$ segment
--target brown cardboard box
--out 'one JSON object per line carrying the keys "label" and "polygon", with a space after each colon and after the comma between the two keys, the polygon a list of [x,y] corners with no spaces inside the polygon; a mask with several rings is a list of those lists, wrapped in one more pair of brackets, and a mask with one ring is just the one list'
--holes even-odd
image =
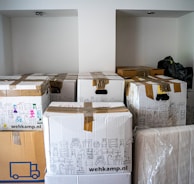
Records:
{"label": "brown cardboard box", "polygon": [[116,70],[117,73],[121,76],[125,78],[131,78],[135,76],[144,76],[144,77],[149,75],[153,76],[158,75],[163,75],[164,73],[164,69],[152,68],[153,67],[141,66],[128,66],[120,67],[118,66]]}
{"label": "brown cardboard box", "polygon": [[8,131],[1,131],[0,134],[0,183],[8,183],[23,182],[21,183],[30,182],[37,183],[44,182],[44,178],[46,165],[45,158],[44,146],[43,131],[24,131],[20,132]]}

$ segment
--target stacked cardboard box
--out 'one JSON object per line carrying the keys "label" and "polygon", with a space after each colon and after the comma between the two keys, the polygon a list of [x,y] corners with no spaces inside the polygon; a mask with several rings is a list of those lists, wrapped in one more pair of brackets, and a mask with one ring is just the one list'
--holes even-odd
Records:
{"label": "stacked cardboard box", "polygon": [[50,89],[50,93],[51,101],[60,101],[71,102],[75,102],[77,99],[77,80],[78,74],[76,73],[33,73],[31,74],[24,74],[28,76],[24,78],[26,79],[24,80],[41,80],[47,78],[49,82]]}
{"label": "stacked cardboard box", "polygon": [[78,77],[77,92],[77,101],[80,102],[123,102],[124,98],[124,79],[116,74],[117,73],[107,72],[92,72],[88,73],[79,73]]}
{"label": "stacked cardboard box", "polygon": [[132,79],[126,80],[126,104],[127,106],[133,114],[134,120],[134,126],[141,128],[162,127],[169,126],[186,125],[186,102],[187,86],[186,82],[171,78],[161,75],[157,75],[157,77],[150,77],[152,76],[144,77],[135,77]]}
{"label": "stacked cardboard box", "polygon": [[146,66],[117,66],[116,71],[116,73],[124,78],[132,78],[136,76],[140,76],[145,77],[149,75],[153,76],[158,75],[164,75],[164,69],[160,69]]}
{"label": "stacked cardboard box", "polygon": [[51,95],[51,101],[58,101],[71,102],[75,102],[77,99],[77,80],[78,74],[74,73],[64,73],[62,74],[58,74],[54,76],[54,77],[50,79]]}
{"label": "stacked cardboard box", "polygon": [[46,108],[50,102],[50,95],[48,81],[43,79],[39,80],[33,79],[26,79],[29,75],[22,75],[20,76],[2,76],[0,80],[0,148],[1,146],[0,153],[0,183],[11,183],[18,182],[22,183],[31,182],[36,182],[43,183],[44,181],[45,169],[46,165],[45,160],[44,143],[42,127],[43,129],[43,113]]}
{"label": "stacked cardboard box", "polygon": [[107,183],[111,183],[115,184],[122,181],[123,184],[130,184],[132,165],[132,115],[124,105],[123,103],[119,102],[83,102],[52,102],[44,113],[44,133],[46,156],[47,173],[45,177],[45,183],[48,184],[62,183],[81,184],[92,183],[96,184],[103,181]]}

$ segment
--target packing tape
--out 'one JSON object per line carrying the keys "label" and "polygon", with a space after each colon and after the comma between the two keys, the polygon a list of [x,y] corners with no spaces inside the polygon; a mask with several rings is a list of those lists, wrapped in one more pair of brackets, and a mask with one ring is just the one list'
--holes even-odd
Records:
{"label": "packing tape", "polygon": [[18,131],[13,131],[12,134],[12,139],[13,143],[17,145],[21,145],[21,141],[20,134]]}
{"label": "packing tape", "polygon": [[118,107],[100,107],[96,108],[92,107],[92,102],[85,102],[84,105],[84,107],[63,107],[49,106],[46,111],[49,112],[67,113],[80,113],[84,114],[84,130],[92,132],[93,128],[93,120],[94,122],[93,114],[96,113],[113,113],[126,112],[130,111],[124,106]]}
{"label": "packing tape", "polygon": [[91,72],[92,78],[93,78],[92,85],[97,87],[95,88],[98,90],[104,90],[106,85],[109,83],[109,79],[107,79],[105,75],[101,72]]}

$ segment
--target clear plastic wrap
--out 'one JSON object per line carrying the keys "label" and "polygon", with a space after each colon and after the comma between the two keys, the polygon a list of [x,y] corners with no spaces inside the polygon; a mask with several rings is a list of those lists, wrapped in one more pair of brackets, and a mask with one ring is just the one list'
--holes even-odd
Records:
{"label": "clear plastic wrap", "polygon": [[136,131],[135,135],[134,166],[134,184],[194,184],[194,125],[189,125],[187,126],[182,126],[162,128],[156,128],[140,130]]}

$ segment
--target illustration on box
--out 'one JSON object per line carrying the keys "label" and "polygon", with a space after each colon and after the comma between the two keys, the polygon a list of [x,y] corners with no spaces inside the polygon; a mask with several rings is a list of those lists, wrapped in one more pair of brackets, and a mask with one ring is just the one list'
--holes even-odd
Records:
{"label": "illustration on box", "polygon": [[1,101],[0,106],[0,129],[41,129],[42,127],[42,111],[41,106],[35,103],[23,103],[23,102],[15,104],[11,103],[2,103]]}
{"label": "illustration on box", "polygon": [[85,139],[81,141],[79,138],[72,138],[70,142],[64,140],[56,143],[53,143],[51,147],[50,168],[51,173],[71,175],[72,174],[84,174],[91,173],[89,174],[103,173],[128,172],[130,169],[131,159],[130,155],[131,147],[131,141],[129,140],[125,141],[124,139],[113,138],[111,139],[103,138],[100,140]]}
{"label": "illustration on box", "polygon": [[[0,175],[0,183],[21,183],[38,182],[44,182],[42,181],[44,180],[40,179],[41,175],[39,169],[38,170],[38,165],[37,163],[33,163],[30,161],[26,161],[28,162],[10,162],[9,161],[8,166],[6,170],[8,171],[4,172],[4,174],[4,175]],[[7,173],[7,175],[5,175],[5,173]]]}
{"label": "illustration on box", "polygon": [[22,178],[30,178],[34,179],[34,180],[39,178],[40,176],[40,171],[38,170],[38,166],[37,164],[33,164],[30,162],[10,162],[10,177],[16,180]]}

